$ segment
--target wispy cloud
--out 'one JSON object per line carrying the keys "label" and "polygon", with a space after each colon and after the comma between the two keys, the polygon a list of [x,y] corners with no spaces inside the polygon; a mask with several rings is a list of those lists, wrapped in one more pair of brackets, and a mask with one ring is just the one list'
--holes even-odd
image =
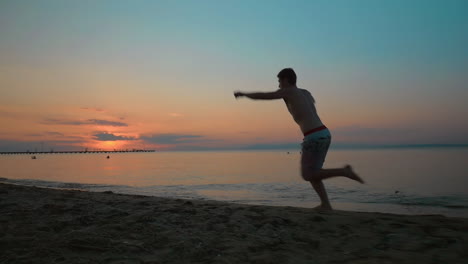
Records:
{"label": "wispy cloud", "polygon": [[168,115],[172,117],[179,117],[184,116],[182,114],[178,113],[169,113]]}
{"label": "wispy cloud", "polygon": [[57,137],[63,137],[64,135],[64,134],[59,132],[53,131],[46,131],[42,133],[33,133],[25,134],[25,136],[40,137],[48,136]]}
{"label": "wispy cloud", "polygon": [[88,119],[87,121],[92,123],[95,124],[99,125],[116,126],[128,126],[128,124],[126,123],[114,121],[103,120],[99,119]]}
{"label": "wispy cloud", "polygon": [[134,137],[121,136],[110,133],[98,133],[93,135],[95,140],[104,141],[109,141],[126,140],[134,140],[138,139]]}
{"label": "wispy cloud", "polygon": [[43,136],[43,134],[35,133],[27,133],[29,134],[25,134],[25,136],[32,137],[38,137]]}
{"label": "wispy cloud", "polygon": [[50,136],[64,136],[64,134],[59,132],[53,131],[47,131],[43,133]]}
{"label": "wispy cloud", "polygon": [[104,109],[97,107],[81,107],[80,109],[93,111],[97,112],[101,112],[105,111]]}
{"label": "wispy cloud", "polygon": [[195,142],[199,139],[203,137],[204,136],[199,135],[187,134],[177,134],[168,133],[164,134],[156,134],[144,136],[142,136],[139,138],[149,143],[160,144],[171,144],[186,143]]}
{"label": "wispy cloud", "polygon": [[114,126],[119,127],[128,126],[128,124],[123,122],[114,121],[99,119],[76,120],[68,119],[63,119],[47,118],[41,123],[45,124],[66,125],[95,125],[110,126]]}

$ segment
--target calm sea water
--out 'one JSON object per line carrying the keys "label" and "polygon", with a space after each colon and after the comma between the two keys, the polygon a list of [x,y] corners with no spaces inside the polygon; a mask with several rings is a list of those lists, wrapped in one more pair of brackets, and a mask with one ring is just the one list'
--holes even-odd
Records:
{"label": "calm sea water", "polygon": [[[319,200],[311,185],[301,178],[299,168],[300,154],[297,150],[280,150],[276,151],[211,151],[189,152],[122,153],[110,154],[110,159],[106,159],[107,154],[48,154],[36,155],[37,159],[31,159],[31,155],[0,155],[1,182],[57,188],[76,189],[92,191],[110,191],[122,193],[198,199],[210,199],[252,204],[310,207],[316,206]],[[343,177],[329,178],[324,182],[332,204],[336,209],[360,211],[369,211],[408,214],[441,214],[449,216],[468,217],[468,148],[426,148],[422,149],[400,149],[330,150],[324,168],[341,167],[348,163],[352,165],[357,173],[367,182],[363,185]]]}

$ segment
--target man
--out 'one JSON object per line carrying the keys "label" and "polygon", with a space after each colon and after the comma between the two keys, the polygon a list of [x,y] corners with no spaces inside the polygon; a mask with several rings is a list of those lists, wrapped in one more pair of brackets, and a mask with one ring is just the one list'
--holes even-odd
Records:
{"label": "man", "polygon": [[264,100],[283,99],[288,109],[294,120],[299,126],[304,136],[302,144],[301,159],[301,174],[303,179],[310,182],[312,186],[320,197],[321,204],[313,209],[322,211],[331,211],[332,209],[322,180],[332,177],[341,176],[363,183],[365,182],[353,171],[351,166],[347,165],[342,168],[322,169],[323,164],[329,147],[331,142],[331,135],[329,130],[321,121],[314,106],[315,101],[309,91],[296,86],[296,82],[297,76],[292,68],[285,68],[278,73],[279,89],[273,92],[256,92],[252,93],[236,92],[234,94],[236,98],[244,96],[256,100]]}

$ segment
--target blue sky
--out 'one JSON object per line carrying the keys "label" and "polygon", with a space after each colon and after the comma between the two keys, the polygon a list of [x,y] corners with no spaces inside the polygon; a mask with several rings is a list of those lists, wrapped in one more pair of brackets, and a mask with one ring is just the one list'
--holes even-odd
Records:
{"label": "blue sky", "polygon": [[[70,148],[80,139],[82,145],[102,144],[91,140],[102,134],[108,139],[122,139],[117,146],[123,146],[127,137],[129,147],[140,139],[170,138],[165,147],[177,149],[232,147],[255,145],[272,146],[300,142],[301,135],[281,102],[263,103],[233,100],[233,90],[267,91],[276,89],[276,73],[283,67],[293,67],[298,74],[298,86],[311,90],[323,121],[331,128],[336,142],[346,144],[425,144],[468,143],[468,109],[465,104],[468,93],[468,1],[378,1],[266,1],[58,1],[0,1],[0,66],[3,70],[0,76],[0,123],[0,139],[13,145],[42,140],[63,143],[67,138],[32,138],[27,135],[57,132],[70,139]],[[67,120],[70,124],[83,123],[83,129],[47,124],[43,120]],[[92,115],[78,113],[66,107],[105,109]],[[101,126],[125,121],[126,127]],[[187,136],[193,140],[177,141],[178,135]],[[85,120],[103,120],[97,124]],[[148,139],[147,144],[156,142]]]}

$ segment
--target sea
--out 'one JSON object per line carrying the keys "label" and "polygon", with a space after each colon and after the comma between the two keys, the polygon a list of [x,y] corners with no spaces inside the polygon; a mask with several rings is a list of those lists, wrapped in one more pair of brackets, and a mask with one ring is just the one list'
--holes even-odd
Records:
{"label": "sea", "polygon": [[[0,182],[38,187],[81,190],[93,192],[111,191],[115,193],[131,194],[190,199],[228,201],[237,203],[277,206],[290,206],[310,208],[319,205],[319,199],[309,182],[303,180],[300,174],[300,151],[296,149],[276,150],[189,151],[165,151],[128,153],[35,154],[35,160],[29,154],[15,155],[0,155]],[[468,217],[468,148],[433,148],[334,149],[330,149],[323,168],[335,168],[350,164],[366,183],[362,184],[344,177],[336,177],[323,180],[333,209],[364,212],[375,212],[417,215],[427,215],[438,214],[453,217]]]}

